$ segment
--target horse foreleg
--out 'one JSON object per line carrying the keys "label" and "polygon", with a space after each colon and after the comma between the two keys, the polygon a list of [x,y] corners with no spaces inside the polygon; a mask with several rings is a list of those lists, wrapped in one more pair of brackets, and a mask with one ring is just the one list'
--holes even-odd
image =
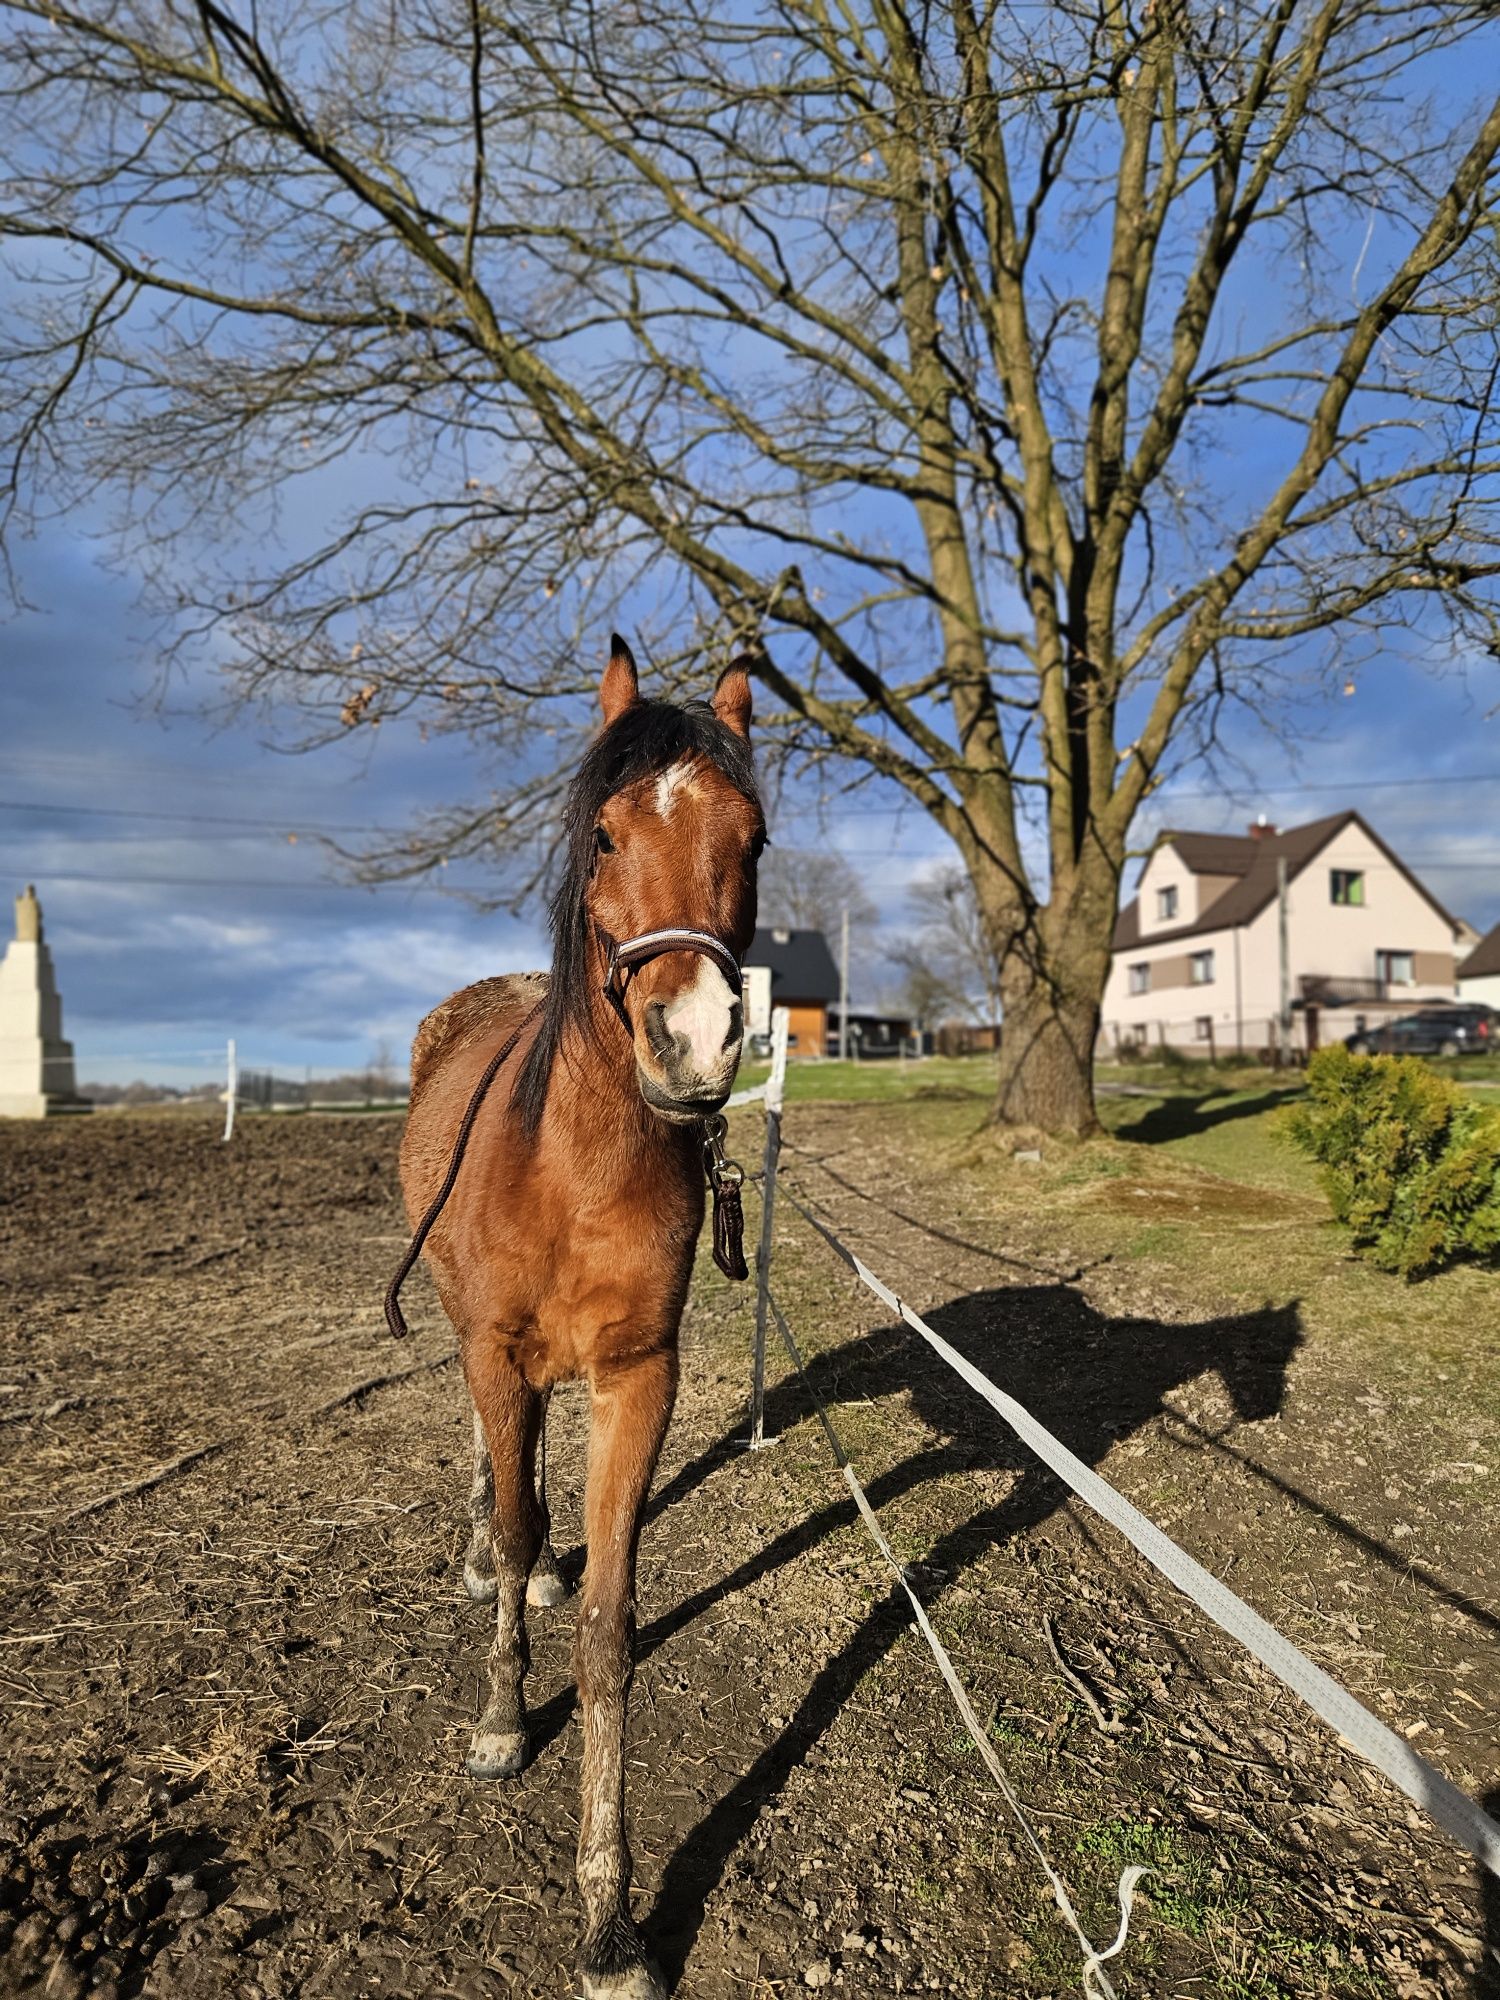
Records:
{"label": "horse foreleg", "polygon": [[523,1680],[529,1662],[524,1620],[526,1582],[541,1543],[541,1527],[532,1472],[542,1399],[516,1371],[495,1362],[471,1371],[471,1387],[487,1447],[494,1502],[490,1528],[495,1574],[496,1630],[489,1657],[489,1701],[473,1735],[465,1767],[473,1777],[488,1779],[516,1775],[527,1761]]}
{"label": "horse foreleg", "polygon": [[579,1963],[586,2000],[662,2000],[664,1990],[653,1973],[629,1909],[631,1860],[625,1834],[623,1785],[625,1722],[633,1665],[636,1548],[645,1501],[675,1395],[677,1358],[671,1352],[654,1355],[591,1380],[592,1416],[586,1501],[587,1559],[573,1659],[583,1718],[582,1794],[577,1876],[587,1922]]}
{"label": "horse foreleg", "polygon": [[550,1387],[543,1392],[537,1459],[536,1494],[543,1540],[527,1586],[527,1602],[535,1607],[550,1608],[564,1602],[568,1592],[552,1546],[550,1510],[546,1493],[546,1431],[552,1391]]}

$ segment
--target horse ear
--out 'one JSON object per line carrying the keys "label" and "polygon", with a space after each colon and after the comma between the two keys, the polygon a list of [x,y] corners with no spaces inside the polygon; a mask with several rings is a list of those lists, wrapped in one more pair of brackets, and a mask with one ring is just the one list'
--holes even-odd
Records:
{"label": "horse ear", "polygon": [[612,633],[610,657],[604,671],[600,686],[600,699],[604,722],[607,727],[639,700],[637,669],[631,652],[625,640],[617,633]]}
{"label": "horse ear", "polygon": [[719,720],[735,733],[748,741],[752,714],[752,699],[750,672],[753,663],[749,655],[741,655],[721,674],[711,701],[712,710]]}

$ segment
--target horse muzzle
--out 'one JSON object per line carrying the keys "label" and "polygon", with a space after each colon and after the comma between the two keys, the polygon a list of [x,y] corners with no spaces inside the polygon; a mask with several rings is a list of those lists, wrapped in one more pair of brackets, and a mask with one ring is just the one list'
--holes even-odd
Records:
{"label": "horse muzzle", "polygon": [[721,1109],[729,1094],[733,1072],[721,1088],[708,1092],[676,1093],[665,1088],[638,1064],[637,1069],[638,1086],[643,1100],[654,1113],[670,1123],[685,1125],[698,1122],[713,1115]]}

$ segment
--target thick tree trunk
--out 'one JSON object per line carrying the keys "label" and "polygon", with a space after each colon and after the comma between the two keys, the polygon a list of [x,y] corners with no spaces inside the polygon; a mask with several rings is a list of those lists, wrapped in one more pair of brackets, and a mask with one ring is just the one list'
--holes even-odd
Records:
{"label": "thick tree trunk", "polygon": [[1100,1013],[1099,994],[1072,990],[1055,976],[1017,976],[1026,969],[1011,967],[1003,983],[1004,1010],[994,1122],[1001,1125],[1034,1128],[1048,1133],[1087,1136],[1100,1130],[1093,1092],[1093,1060]]}
{"label": "thick tree trunk", "polygon": [[1017,929],[1014,913],[998,912],[993,933],[1005,939],[999,949],[1003,1012],[998,1087],[992,1123],[1062,1135],[1090,1136],[1100,1130],[1094,1099],[1093,1067],[1116,912],[1117,874],[1106,863],[1075,874],[1064,899],[1030,913],[1029,921]]}

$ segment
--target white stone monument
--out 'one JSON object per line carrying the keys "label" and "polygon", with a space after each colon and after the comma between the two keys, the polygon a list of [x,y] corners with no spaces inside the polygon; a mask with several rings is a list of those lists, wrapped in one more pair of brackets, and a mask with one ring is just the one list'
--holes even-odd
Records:
{"label": "white stone monument", "polygon": [[62,1038],[62,1011],[49,950],[44,940],[41,910],[34,887],[30,886],[16,900],[16,932],[0,965],[0,1117],[46,1117],[49,1112],[82,1108],[76,1097],[72,1044]]}

